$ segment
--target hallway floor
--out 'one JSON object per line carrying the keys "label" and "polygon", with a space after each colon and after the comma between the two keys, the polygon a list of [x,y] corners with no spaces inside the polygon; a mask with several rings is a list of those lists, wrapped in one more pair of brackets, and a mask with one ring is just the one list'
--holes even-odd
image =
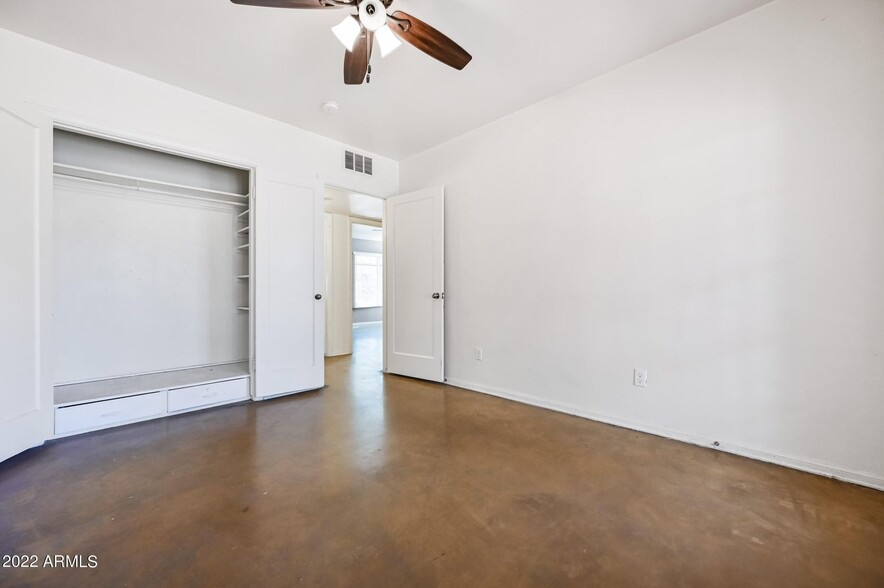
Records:
{"label": "hallway floor", "polygon": [[[379,322],[372,322],[370,323],[364,323],[354,324],[353,329],[353,354],[364,368],[369,369],[374,366],[377,370],[382,369],[383,361],[383,323]],[[374,362],[373,364],[367,362]]]}
{"label": "hallway floor", "polygon": [[[249,403],[89,434],[53,443],[0,464],[0,554],[57,555],[97,555],[97,569],[0,569],[1,586],[506,586],[884,586],[884,493],[454,388],[380,374],[380,354],[358,353],[328,361],[326,389],[262,403]],[[377,337],[357,338],[356,346],[377,344]]]}

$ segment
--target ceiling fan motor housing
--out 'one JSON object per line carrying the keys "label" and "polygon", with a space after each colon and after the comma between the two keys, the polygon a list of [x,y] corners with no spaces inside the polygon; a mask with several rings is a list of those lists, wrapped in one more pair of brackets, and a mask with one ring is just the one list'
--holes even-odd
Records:
{"label": "ceiling fan motor housing", "polygon": [[363,0],[359,5],[359,17],[363,26],[370,31],[375,32],[386,24],[386,17],[385,6],[381,0]]}

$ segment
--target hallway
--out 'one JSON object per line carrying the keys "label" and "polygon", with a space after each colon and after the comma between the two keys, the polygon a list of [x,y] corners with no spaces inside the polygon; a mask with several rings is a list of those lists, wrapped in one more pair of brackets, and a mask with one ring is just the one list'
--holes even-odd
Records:
{"label": "hallway", "polygon": [[379,322],[371,322],[369,323],[358,323],[353,325],[353,348],[354,360],[367,367],[372,366],[381,371],[383,365],[383,323]]}
{"label": "hallway", "polygon": [[[588,586],[881,586],[884,582],[884,493],[861,487],[457,389],[379,373],[379,355],[360,353],[328,360],[325,390],[261,403],[248,403],[93,433],[53,443],[0,464],[0,554],[95,555],[97,569],[0,569],[0,585],[155,586]],[[355,343],[371,350],[379,341],[367,331]]]}

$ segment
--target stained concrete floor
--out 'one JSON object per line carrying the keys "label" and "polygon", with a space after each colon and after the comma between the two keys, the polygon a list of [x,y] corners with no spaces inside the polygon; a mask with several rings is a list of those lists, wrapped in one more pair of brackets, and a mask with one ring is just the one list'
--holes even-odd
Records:
{"label": "stained concrete floor", "polygon": [[367,331],[357,334],[354,355],[328,361],[328,388],[316,393],[195,413],[67,439],[26,453],[0,465],[0,554],[71,555],[97,555],[97,569],[0,569],[0,585],[7,586],[636,586],[884,586],[884,493],[791,470],[465,391],[379,373],[381,343]]}

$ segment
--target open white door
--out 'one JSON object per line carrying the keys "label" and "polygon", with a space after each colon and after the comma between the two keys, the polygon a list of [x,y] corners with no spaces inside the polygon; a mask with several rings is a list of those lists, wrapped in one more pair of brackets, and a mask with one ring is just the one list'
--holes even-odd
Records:
{"label": "open white door", "polygon": [[306,181],[265,177],[257,170],[257,187],[254,200],[252,242],[254,248],[254,301],[253,305],[255,346],[254,397],[260,399],[320,388],[324,385],[324,321],[323,216],[321,184],[316,180]]}
{"label": "open white door", "polygon": [[385,224],[386,312],[385,342],[386,348],[386,370],[391,373],[439,382],[444,381],[444,189],[439,187],[388,198],[386,202]]}
{"label": "open white door", "polygon": [[40,277],[41,249],[38,245],[41,238],[41,208],[51,204],[51,168],[47,166],[50,139],[35,122],[0,107],[0,197],[5,215],[6,226],[0,233],[0,265],[3,269],[4,279],[0,309],[0,371],[2,378],[0,389],[0,462],[26,449],[39,445],[52,436],[52,387],[41,374],[40,349],[44,325],[41,320],[42,298]]}

